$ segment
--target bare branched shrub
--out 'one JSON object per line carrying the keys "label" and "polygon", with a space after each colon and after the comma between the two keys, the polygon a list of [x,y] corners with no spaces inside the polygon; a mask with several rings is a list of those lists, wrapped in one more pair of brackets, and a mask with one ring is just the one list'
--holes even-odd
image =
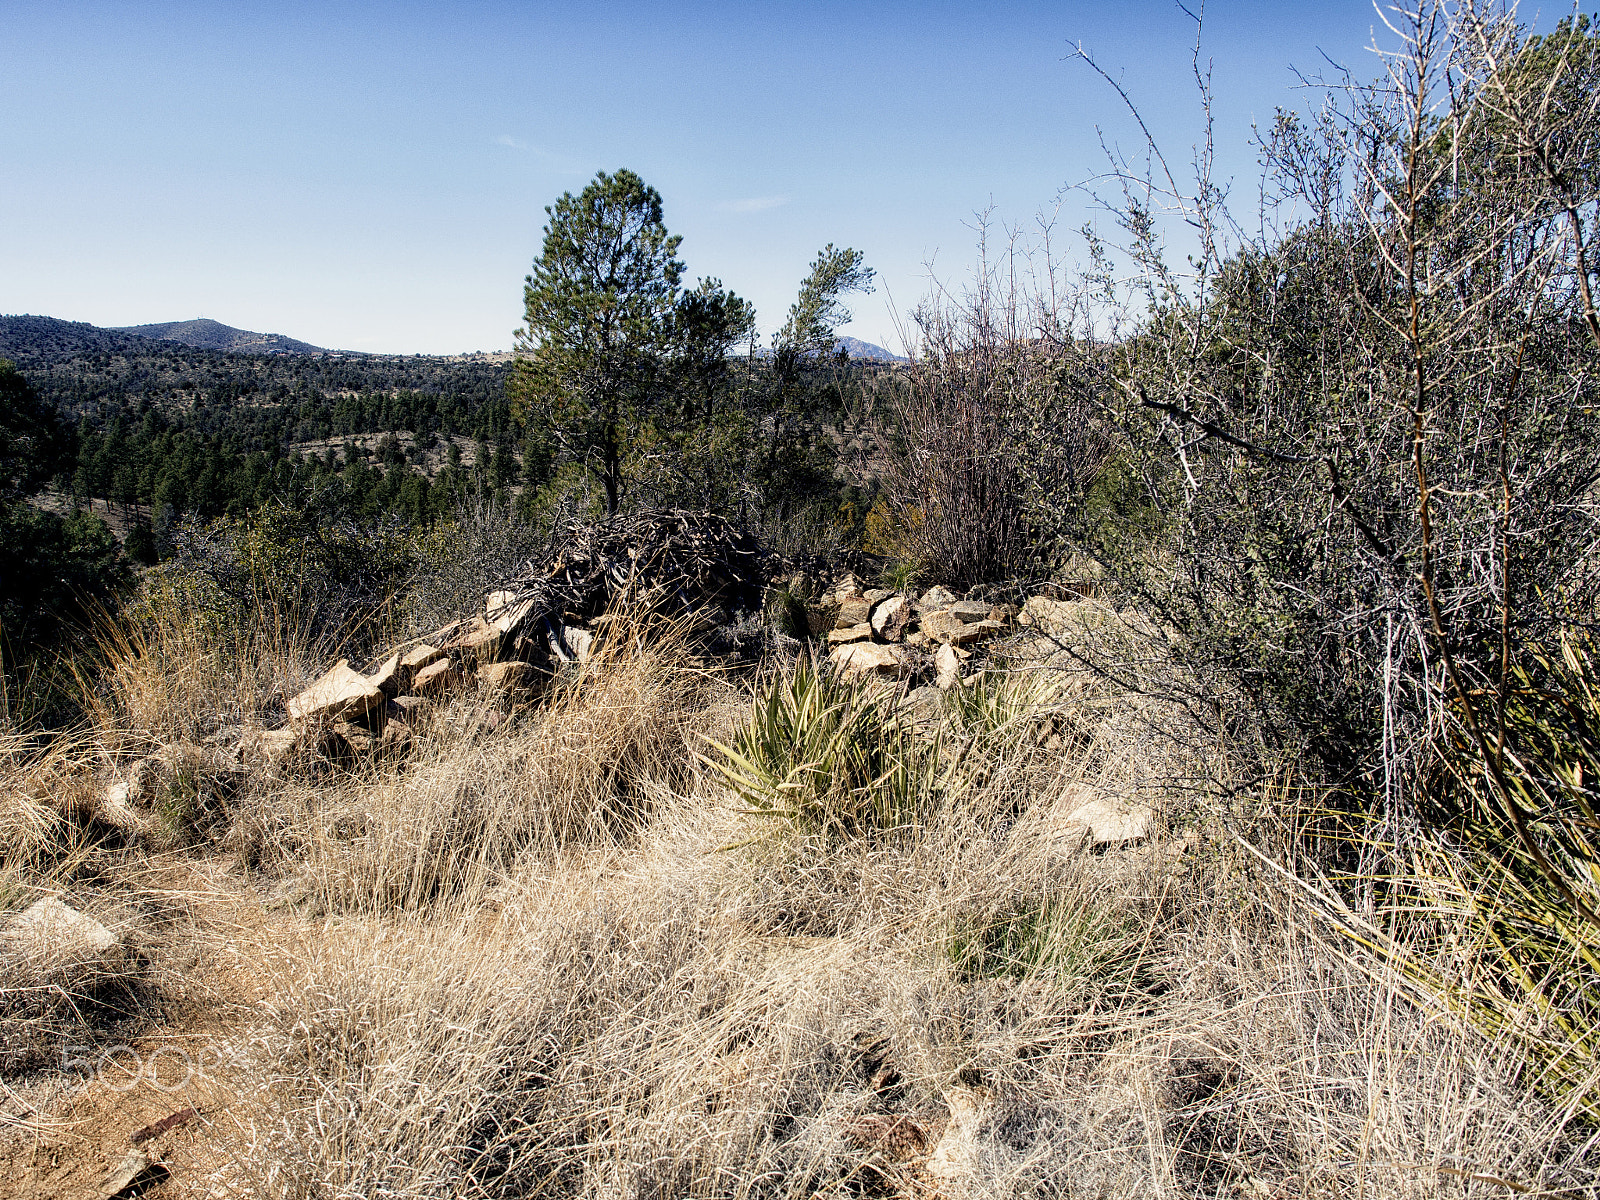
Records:
{"label": "bare branched shrub", "polygon": [[1035,574],[1056,564],[1067,523],[1104,464],[1107,443],[1093,415],[1090,381],[1096,373],[1093,360],[1072,343],[1070,312],[1060,311],[1047,227],[1038,250],[1042,266],[1037,277],[1019,260],[1023,247],[1015,234],[1004,266],[990,261],[986,220],[974,285],[962,295],[939,292],[915,314],[921,343],[908,369],[884,388],[893,426],[882,438],[891,448],[887,473],[888,492],[903,542],[937,578],[961,587]]}
{"label": "bare branched shrub", "polygon": [[[1592,79],[1595,42],[1568,29],[1551,44],[1524,41],[1508,13],[1430,3],[1392,16],[1396,46],[1376,84],[1340,81],[1309,119],[1282,113],[1262,144],[1269,167],[1260,230],[1246,237],[1233,223],[1209,177],[1209,149],[1191,192],[1181,188],[1157,150],[1149,173],[1115,162],[1121,193],[1106,199],[1125,235],[1120,247],[1140,282],[1124,304],[1154,313],[1146,326],[1112,347],[1111,398],[1126,463],[1163,537],[1130,542],[1116,527],[1096,530],[1089,546],[1123,588],[1155,616],[1177,659],[1193,669],[1195,707],[1210,708],[1222,728],[1225,696],[1238,698],[1266,744],[1309,750],[1333,778],[1402,810],[1446,701],[1440,683],[1448,655],[1481,688],[1510,649],[1591,611],[1600,439],[1590,392],[1595,346],[1584,334],[1588,274],[1581,232],[1596,202],[1588,169],[1600,132],[1593,88],[1555,87],[1569,73]],[[1163,211],[1179,215],[1201,234],[1191,271],[1171,267],[1154,219]]]}

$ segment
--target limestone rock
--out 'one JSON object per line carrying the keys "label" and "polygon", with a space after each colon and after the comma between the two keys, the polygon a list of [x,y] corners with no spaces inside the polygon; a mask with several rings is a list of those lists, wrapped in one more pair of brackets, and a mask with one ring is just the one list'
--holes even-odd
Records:
{"label": "limestone rock", "polygon": [[458,677],[454,664],[448,659],[440,659],[417,672],[412,681],[412,688],[420,696],[437,695],[447,690]]}
{"label": "limestone rock", "polygon": [[398,661],[401,671],[406,678],[414,677],[415,673],[437,661],[443,656],[443,651],[437,646],[425,642],[415,646],[399,655]]}
{"label": "limestone rock", "polygon": [[827,639],[830,646],[846,645],[871,640],[873,631],[870,625],[864,623],[845,628],[839,628],[829,632]]}
{"label": "limestone rock", "polygon": [[844,629],[867,623],[870,618],[871,606],[865,599],[857,597],[843,600],[840,605],[836,619],[836,628]]}
{"label": "limestone rock", "polygon": [[429,701],[422,697],[414,695],[401,695],[390,701],[386,707],[386,714],[390,724],[397,723],[412,726],[420,722],[426,714],[430,706]]}
{"label": "limestone rock", "polygon": [[1052,822],[1050,836],[1057,841],[1074,841],[1096,846],[1135,843],[1145,841],[1150,835],[1154,819],[1154,812],[1148,805],[1093,795],[1084,800],[1082,793],[1068,793],[1060,805],[1067,810],[1065,816]]}
{"label": "limestone rock", "polygon": [[969,622],[947,610],[938,610],[922,615],[921,628],[930,640],[955,645],[965,645],[979,640],[989,633],[983,622]]}
{"label": "limestone rock", "polygon": [[912,607],[907,597],[895,595],[883,599],[872,611],[871,626],[874,633],[885,642],[897,642],[902,640],[912,617]]}
{"label": "limestone rock", "polygon": [[868,642],[859,642],[837,647],[830,652],[829,658],[846,678],[870,674],[889,677],[903,677],[911,672],[913,665],[912,655],[905,647],[898,645],[887,645]]}
{"label": "limestone rock", "polygon": [[942,690],[948,690],[960,683],[962,660],[956,648],[948,644],[942,644],[934,655],[934,663],[936,674],[936,686]]}
{"label": "limestone rock", "polygon": [[5,930],[7,938],[24,949],[50,958],[85,960],[107,953],[118,945],[118,936],[98,921],[52,897],[44,897],[13,918]]}
{"label": "limestone rock", "polygon": [[958,598],[955,593],[944,587],[937,585],[926,590],[917,601],[915,607],[919,613],[929,612],[946,608],[957,602]]}
{"label": "limestone rock", "polygon": [[287,703],[290,719],[304,722],[316,719],[339,719],[347,716],[362,715],[383,702],[385,693],[377,680],[351,668],[349,661],[342,659],[322,677]]}
{"label": "limestone rock", "polygon": [[869,589],[863,593],[863,599],[870,605],[876,605],[889,597],[891,593],[882,589]]}
{"label": "limestone rock", "polygon": [[987,602],[970,600],[962,600],[949,605],[946,610],[965,621],[970,622],[976,622],[989,619],[993,606]]}
{"label": "limestone rock", "polygon": [[508,690],[525,687],[532,683],[536,674],[536,669],[532,664],[518,661],[506,661],[484,665],[478,672],[478,679],[492,688]]}

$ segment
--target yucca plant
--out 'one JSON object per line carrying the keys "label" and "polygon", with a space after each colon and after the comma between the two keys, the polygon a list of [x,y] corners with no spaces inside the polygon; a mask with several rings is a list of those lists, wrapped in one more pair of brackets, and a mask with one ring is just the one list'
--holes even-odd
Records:
{"label": "yucca plant", "polygon": [[846,679],[802,658],[791,673],[779,677],[753,701],[750,718],[729,746],[711,740],[712,754],[701,758],[727,782],[755,815],[785,820],[802,832],[847,837],[913,825],[926,817],[948,790],[956,764],[942,768],[939,739],[921,739],[897,710],[898,693],[868,681]]}
{"label": "yucca plant", "polygon": [[1402,846],[1357,835],[1400,869],[1382,880],[1366,875],[1355,882],[1378,886],[1384,898],[1372,923],[1339,906],[1334,925],[1404,979],[1422,1001],[1433,1001],[1485,1034],[1524,1052],[1539,1085],[1595,1119],[1600,1119],[1600,862],[1595,779],[1600,769],[1600,665],[1588,637],[1568,636],[1556,652],[1524,645],[1497,689],[1461,690],[1435,743],[1436,761],[1421,789],[1428,835]]}

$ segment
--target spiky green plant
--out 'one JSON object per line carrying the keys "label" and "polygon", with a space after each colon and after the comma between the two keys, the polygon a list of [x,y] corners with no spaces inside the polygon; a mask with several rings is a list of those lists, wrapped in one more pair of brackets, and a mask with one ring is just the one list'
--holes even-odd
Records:
{"label": "spiky green plant", "polygon": [[1600,1120],[1600,838],[1600,792],[1600,666],[1590,640],[1569,635],[1554,654],[1537,646],[1520,647],[1517,661],[1506,666],[1501,688],[1460,695],[1436,744],[1437,761],[1423,788],[1428,835],[1401,847],[1388,842],[1377,848],[1403,868],[1395,877],[1376,881],[1386,898],[1372,924],[1343,909],[1334,923],[1418,990],[1493,1038],[1520,1047],[1534,1068],[1538,1084]]}
{"label": "spiky green plant", "polygon": [[733,789],[754,814],[786,821],[802,832],[847,837],[910,826],[924,819],[949,789],[955,764],[942,768],[938,738],[921,738],[898,710],[898,692],[866,680],[847,680],[803,658],[790,673],[777,678],[753,702],[749,719],[730,745],[710,741],[713,753],[702,757]]}

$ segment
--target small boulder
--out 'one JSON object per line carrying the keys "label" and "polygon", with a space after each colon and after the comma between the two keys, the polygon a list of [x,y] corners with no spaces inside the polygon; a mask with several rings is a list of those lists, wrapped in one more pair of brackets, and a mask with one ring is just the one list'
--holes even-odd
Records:
{"label": "small boulder", "polygon": [[993,608],[988,602],[969,600],[962,600],[949,605],[945,610],[967,622],[977,622],[989,619]]}
{"label": "small boulder", "polygon": [[362,715],[382,703],[385,698],[383,689],[378,680],[354,670],[347,660],[342,659],[322,677],[287,703],[290,719],[303,722],[318,719],[332,720]]}
{"label": "small boulder", "polygon": [[868,642],[857,643],[836,647],[828,656],[844,677],[850,678],[869,674],[888,677],[903,677],[910,674],[913,667],[912,655],[905,647],[898,645],[887,645]]}
{"label": "small boulder", "polygon": [[414,646],[400,655],[398,660],[401,671],[408,678],[413,677],[415,673],[437,661],[443,656],[443,651],[436,646],[425,642]]}
{"label": "small boulder", "polygon": [[848,598],[840,603],[835,624],[835,628],[844,629],[867,623],[870,618],[871,606],[864,598]]}
{"label": "small boulder", "polygon": [[100,922],[53,897],[43,897],[11,920],[5,931],[8,939],[21,948],[48,958],[86,960],[105,954],[115,948],[119,941],[118,936]]}
{"label": "small boulder", "polygon": [[905,596],[893,595],[882,600],[871,612],[871,630],[881,639],[888,642],[898,642],[902,640],[913,615],[910,601]]}
{"label": "small boulder", "polygon": [[963,645],[977,641],[987,635],[988,631],[980,622],[968,622],[947,610],[937,610],[923,615],[921,619],[921,629],[930,640],[953,645]]}
{"label": "small boulder", "polygon": [[891,593],[882,589],[869,589],[863,593],[863,598],[870,605],[876,605],[889,597]]}
{"label": "small boulder", "polygon": [[508,690],[527,687],[535,679],[536,669],[532,664],[518,661],[506,661],[484,665],[478,672],[479,680],[491,688],[498,690]]}
{"label": "small boulder", "polygon": [[440,659],[418,671],[412,681],[412,689],[420,696],[437,695],[447,690],[459,677],[455,664],[448,659]]}
{"label": "small boulder", "polygon": [[961,682],[962,659],[958,650],[952,645],[942,644],[934,655],[934,663],[936,674],[936,685],[939,689],[947,691]]}
{"label": "small boulder", "polygon": [[929,612],[947,608],[958,601],[959,597],[947,588],[936,585],[925,591],[917,601],[915,607],[919,613]]}
{"label": "small boulder", "polygon": [[1050,836],[1057,841],[1071,841],[1096,846],[1138,843],[1150,837],[1154,819],[1154,812],[1149,806],[1135,802],[1127,802],[1108,797],[1094,796],[1084,799],[1082,793],[1068,793],[1060,807],[1069,809],[1063,817],[1051,822]]}
{"label": "small boulder", "polygon": [[871,640],[873,631],[870,625],[864,623],[845,628],[841,628],[830,631],[826,639],[830,646],[846,645]]}

